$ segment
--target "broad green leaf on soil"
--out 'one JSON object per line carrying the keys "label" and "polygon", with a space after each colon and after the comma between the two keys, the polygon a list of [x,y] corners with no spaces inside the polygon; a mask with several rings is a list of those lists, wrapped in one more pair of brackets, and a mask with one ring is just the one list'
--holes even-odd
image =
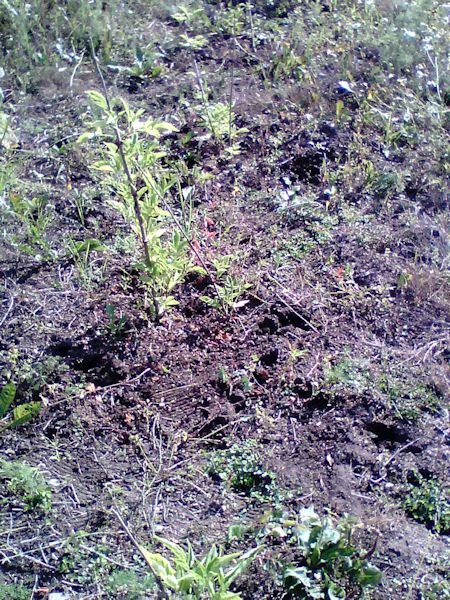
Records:
{"label": "broad green leaf on soil", "polygon": [[379,584],[381,580],[382,576],[382,572],[376,567],[371,565],[367,565],[358,575],[358,582],[362,587],[371,586],[375,586]]}
{"label": "broad green leaf on soil", "polygon": [[16,387],[14,383],[10,382],[3,387],[0,393],[0,418],[6,415],[8,411],[10,406],[14,399],[16,394]]}
{"label": "broad green leaf on soil", "polygon": [[18,405],[20,406],[15,407],[12,413],[12,420],[8,423],[7,428],[17,427],[29,421],[38,415],[40,411],[41,406],[41,402],[37,401]]}
{"label": "broad green leaf on soil", "polygon": [[193,571],[190,572],[183,576],[178,579],[178,587],[179,591],[184,592],[188,592],[191,590],[193,582],[202,583],[202,577]]}

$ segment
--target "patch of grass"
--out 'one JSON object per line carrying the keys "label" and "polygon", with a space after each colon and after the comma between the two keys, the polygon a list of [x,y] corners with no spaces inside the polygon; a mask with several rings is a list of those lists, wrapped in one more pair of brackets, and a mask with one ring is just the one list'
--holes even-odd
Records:
{"label": "patch of grass", "polygon": [[105,61],[109,59],[114,34],[113,15],[117,14],[117,3],[113,0],[106,2],[99,0],[66,0],[56,3],[39,0],[6,0],[0,3],[0,48],[6,63],[7,77],[27,86],[34,73],[33,68],[48,65],[75,64],[82,52],[88,51],[91,38],[97,52],[101,51],[102,57]]}
{"label": "patch of grass", "polygon": [[426,479],[418,474],[414,474],[414,483],[409,486],[406,491],[406,496],[403,502],[403,507],[406,512],[416,520],[423,523],[436,532],[442,534],[446,534],[450,533],[450,500],[449,489],[444,486],[438,481],[434,479]]}
{"label": "patch of grass", "polygon": [[43,512],[49,512],[52,507],[52,495],[51,490],[39,469],[18,461],[12,462],[0,459],[0,480],[4,480],[6,495],[0,500],[0,504],[8,504],[12,501],[19,501],[25,511],[39,510]]}

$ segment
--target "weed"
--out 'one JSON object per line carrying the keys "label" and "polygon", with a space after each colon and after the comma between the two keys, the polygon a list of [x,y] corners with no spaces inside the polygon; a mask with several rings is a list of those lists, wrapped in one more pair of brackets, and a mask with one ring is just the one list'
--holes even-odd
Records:
{"label": "weed", "polygon": [[201,34],[193,36],[186,34],[181,34],[180,38],[181,40],[181,45],[186,48],[194,50],[200,50],[207,46],[209,42],[207,37]]}
{"label": "weed", "polygon": [[58,3],[45,3],[40,0],[3,0],[0,4],[0,47],[7,64],[16,79],[25,87],[29,82],[30,76],[33,72],[33,67],[56,64],[60,59],[70,63],[76,63],[79,59],[78,53],[88,50],[91,39],[96,50],[100,50],[105,61],[109,59],[114,32],[112,17],[117,7],[114,1],[106,3],[99,0],[68,0]]}
{"label": "weed", "polygon": [[440,402],[435,392],[428,385],[421,383],[413,383],[398,376],[392,376],[385,372],[378,380],[378,386],[380,390],[386,397],[388,403],[399,417],[411,421],[416,421],[425,412],[437,413],[440,409]]}
{"label": "weed", "polygon": [[233,110],[233,103],[231,97],[229,103],[221,102],[211,102],[209,98],[211,94],[207,86],[203,80],[195,63],[197,81],[199,90],[195,97],[202,102],[196,107],[201,117],[201,124],[208,132],[206,139],[213,138],[215,142],[222,144],[223,142],[228,141],[226,152],[231,156],[240,154],[239,136],[248,131],[246,128],[238,128],[236,125],[236,116]]}
{"label": "weed", "polygon": [[223,548],[213,545],[202,558],[197,558],[189,541],[186,548],[169,540],[155,536],[155,540],[159,542],[170,551],[173,557],[172,563],[161,554],[150,552],[141,546],[140,550],[154,573],[158,576],[165,590],[175,592],[177,598],[185,598],[191,600],[199,600],[206,598],[213,600],[241,600],[241,595],[230,591],[230,587],[234,582],[248,567],[260,551],[261,547],[254,548],[244,553],[240,552],[225,554]]}
{"label": "weed", "polygon": [[[63,574],[65,579],[78,585],[85,585],[93,582],[108,589],[108,597],[116,597],[120,598],[129,597],[125,595],[130,590],[130,598],[136,598],[132,594],[140,589],[138,598],[143,598],[148,588],[152,590],[152,577],[145,574],[138,576],[136,572],[132,574],[117,568],[111,560],[112,548],[104,537],[100,543],[90,539],[92,533],[82,530],[78,530],[67,538],[63,553],[60,559],[58,571]],[[141,573],[146,564],[140,559],[137,565]]]}
{"label": "weed", "polygon": [[241,35],[246,24],[246,19],[247,5],[243,3],[235,5],[229,5],[227,8],[217,12],[214,25],[217,32],[221,33],[227,36],[237,36]]}
{"label": "weed", "polygon": [[447,580],[442,580],[437,582],[428,583],[421,589],[420,594],[420,600],[450,600],[450,582]]}
{"label": "weed", "polygon": [[250,288],[251,284],[242,281],[228,272],[232,265],[233,255],[224,255],[216,258],[211,262],[214,269],[214,274],[210,273],[214,276],[214,290],[215,294],[213,297],[205,296],[201,296],[201,300],[210,306],[220,310],[227,312],[231,309],[235,309],[244,306],[248,302],[245,300],[239,300],[246,290]]}
{"label": "weed", "polygon": [[92,261],[92,254],[94,253],[98,254],[106,252],[107,248],[100,240],[93,238],[89,238],[84,240],[76,242],[71,239],[68,240],[67,245],[67,251],[73,260],[77,268],[79,278],[82,284],[88,289],[90,289],[94,280],[101,277],[102,267],[96,267],[94,261]]}
{"label": "weed", "polygon": [[410,485],[407,490],[407,494],[403,502],[403,507],[407,513],[411,515],[414,519],[425,524],[438,533],[447,534],[450,532],[450,503],[447,490],[436,479],[426,479],[416,473],[414,476],[414,483]]}
{"label": "weed", "polygon": [[253,439],[239,444],[235,444],[228,449],[215,452],[211,455],[207,473],[220,479],[232,491],[243,494],[255,500],[263,502],[281,499],[275,473],[267,469],[263,464],[260,456],[256,449],[256,443]]}
{"label": "weed", "polygon": [[201,8],[196,9],[187,5],[179,5],[176,12],[172,14],[172,18],[179,24],[192,25],[197,18],[202,17],[203,12]]}
{"label": "weed", "polygon": [[[39,469],[30,466],[22,462],[10,462],[0,458],[0,480],[6,481],[6,489],[9,494],[20,501],[23,505],[25,511],[32,511],[36,509],[46,512],[50,512],[52,505],[52,495],[49,487]],[[8,496],[3,501],[3,503],[10,503]]]}
{"label": "weed", "polygon": [[163,66],[158,63],[158,59],[160,58],[160,54],[156,52],[150,47],[141,48],[138,45],[135,50],[134,65],[127,70],[131,76],[143,79],[144,77],[155,78],[162,74],[163,70]]}
{"label": "weed", "polygon": [[91,202],[91,198],[84,192],[80,192],[76,189],[73,196],[73,203],[77,213],[80,222],[83,227],[86,227],[87,214],[89,210]]}
{"label": "weed", "polygon": [[226,310],[239,308],[248,302],[246,301],[239,300],[246,290],[252,286],[248,283],[245,283],[230,275],[226,275],[220,283],[216,283],[215,288],[217,294],[215,297],[201,296],[201,300],[207,304],[219,310],[225,309]]}
{"label": "weed", "polygon": [[[0,147],[7,149],[9,149],[17,144],[17,139],[15,135],[11,126],[11,117],[5,112],[0,110]],[[0,104],[1,102],[1,96],[0,98]]]}

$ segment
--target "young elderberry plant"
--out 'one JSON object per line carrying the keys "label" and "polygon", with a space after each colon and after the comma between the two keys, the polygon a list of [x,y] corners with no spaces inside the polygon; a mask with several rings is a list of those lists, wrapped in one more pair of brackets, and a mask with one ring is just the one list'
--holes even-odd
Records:
{"label": "young elderberry plant", "polygon": [[172,213],[167,209],[169,192],[177,183],[176,178],[161,165],[161,159],[166,154],[161,144],[161,135],[177,130],[172,124],[144,117],[144,109],[132,110],[123,98],[109,98],[105,88],[105,94],[89,90],[88,95],[97,113],[97,118],[88,123],[88,130],[80,137],[79,142],[95,139],[101,143],[102,158],[94,163],[91,168],[103,175],[102,184],[109,192],[107,204],[121,215],[130,225],[141,243],[143,256],[139,266],[142,280],[147,284],[151,299],[149,305],[152,317],[157,321],[168,307],[178,304],[170,292],[180,283],[191,268],[188,239],[175,226]]}

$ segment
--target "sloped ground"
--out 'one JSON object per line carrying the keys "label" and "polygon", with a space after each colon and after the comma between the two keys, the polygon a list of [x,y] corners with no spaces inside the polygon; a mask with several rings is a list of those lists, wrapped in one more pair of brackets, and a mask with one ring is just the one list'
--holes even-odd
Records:
{"label": "sloped ground", "polygon": [[[336,2],[272,7],[257,3],[253,9],[205,4],[189,5],[186,19],[172,17],[178,7],[146,7],[131,3],[134,14],[116,11],[111,65],[131,66],[135,44],[144,49],[148,64],[138,74],[105,67],[108,89],[134,106],[174,123],[180,131],[166,137],[167,163],[178,171],[183,188],[193,187],[193,229],[196,246],[208,264],[231,255],[230,273],[252,286],[239,298],[247,302],[226,314],[207,306],[200,297],[214,292],[207,277],[192,274],[175,292],[179,304],[157,324],[151,323],[135,264],[139,250],[127,224],[105,205],[100,186],[89,169],[99,149],[76,144],[89,108],[85,90],[100,88],[90,61],[37,68],[24,92],[10,73],[3,107],[17,141],[4,150],[3,169],[14,167],[3,190],[1,271],[4,288],[0,319],[2,382],[15,381],[18,401],[42,400],[40,416],[22,427],[1,432],[2,458],[39,467],[52,494],[51,507],[28,510],[24,494],[1,480],[0,555],[7,599],[15,582],[26,587],[26,597],[45,598],[45,590],[63,590],[77,598],[153,597],[144,584],[146,571],[113,511],[120,511],[140,540],[150,543],[154,532],[201,547],[226,542],[229,527],[237,523],[248,532],[238,547],[249,547],[269,509],[294,512],[307,505],[336,518],[348,513],[358,518],[357,542],[383,572],[382,583],[370,593],[372,598],[445,598],[448,551],[448,371],[449,304],[447,170],[448,81],[444,79],[446,6],[436,1],[431,8],[416,2],[402,8]],[[275,476],[281,497],[255,500],[232,491],[207,472],[210,459],[222,449],[243,443],[253,439],[261,465]],[[239,148],[230,153],[228,136],[214,140],[208,133],[196,69],[212,106],[232,100]],[[280,598],[283,590],[264,565],[270,558],[270,547],[237,586],[243,598]],[[403,505],[422,479],[441,489],[438,505],[428,498],[427,523],[413,518]],[[17,210],[17,198],[40,198],[47,223],[33,240],[28,224],[38,221],[37,208],[28,220]],[[69,248],[85,240],[101,240],[102,249],[74,257]],[[105,310],[109,303],[126,319],[122,331],[114,332]],[[120,579],[132,571],[140,581],[126,593]],[[347,590],[347,598],[360,597],[357,591]]]}

